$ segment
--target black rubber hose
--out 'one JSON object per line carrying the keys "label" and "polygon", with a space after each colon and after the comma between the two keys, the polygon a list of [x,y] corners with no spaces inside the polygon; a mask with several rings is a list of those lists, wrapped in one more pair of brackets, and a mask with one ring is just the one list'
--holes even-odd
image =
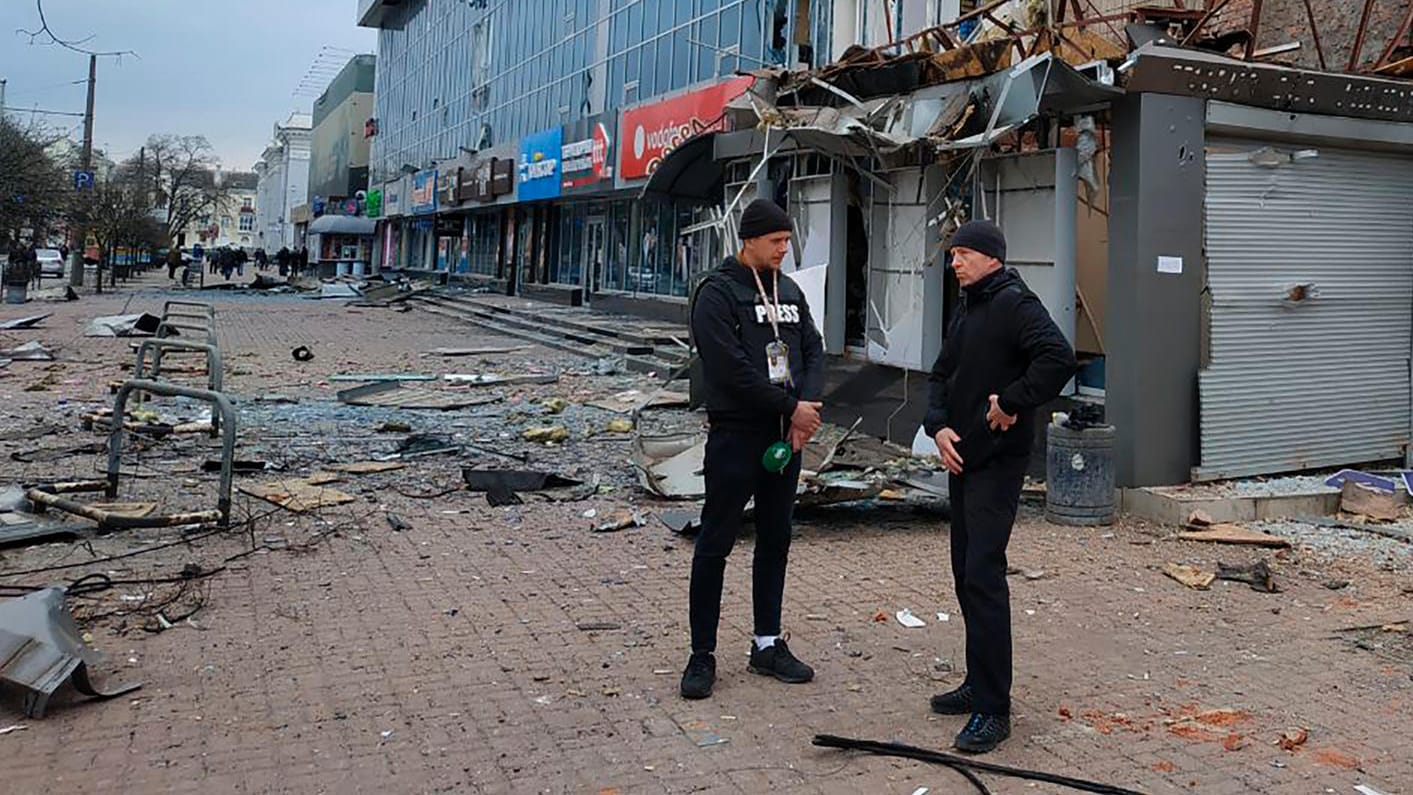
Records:
{"label": "black rubber hose", "polygon": [[817,746],[862,751],[880,755],[901,757],[947,766],[960,771],[964,769],[985,772],[1054,784],[1101,795],[1146,795],[1141,792],[1111,785],[1036,771],[998,765],[968,758],[901,744],[845,738],[831,735],[816,735],[812,743]]}

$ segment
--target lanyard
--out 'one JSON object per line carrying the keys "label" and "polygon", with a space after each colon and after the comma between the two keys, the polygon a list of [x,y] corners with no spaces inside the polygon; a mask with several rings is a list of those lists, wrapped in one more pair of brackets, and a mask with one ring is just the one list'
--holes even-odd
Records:
{"label": "lanyard", "polygon": [[768,315],[776,341],[780,340],[778,321],[780,313],[780,307],[778,289],[778,271],[773,271],[773,283],[774,303],[772,307],[763,287],[763,283],[756,268],[751,268],[761,299],[767,305],[768,309],[774,309],[773,313],[768,311]]}

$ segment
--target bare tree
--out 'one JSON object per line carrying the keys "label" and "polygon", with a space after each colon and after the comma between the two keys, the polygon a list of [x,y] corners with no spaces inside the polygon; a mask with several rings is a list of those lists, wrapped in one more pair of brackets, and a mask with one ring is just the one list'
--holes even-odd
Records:
{"label": "bare tree", "polygon": [[[122,248],[133,254],[152,251],[165,244],[168,238],[165,227],[154,215],[153,195],[145,159],[134,157],[115,169],[108,177],[76,201],[76,215],[93,237],[100,253],[98,282],[101,290],[102,276],[105,266],[113,266],[113,256]],[[118,269],[112,268],[115,283]]]}
{"label": "bare tree", "polygon": [[22,230],[28,229],[38,236],[62,224],[73,190],[63,166],[51,155],[51,148],[61,138],[36,127],[22,128],[6,117],[0,116],[0,247],[19,242]]}
{"label": "bare tree", "polygon": [[196,220],[216,213],[225,205],[229,190],[218,183],[216,173],[219,162],[205,136],[177,136],[168,134],[149,137],[146,147],[146,157],[151,169],[156,205],[165,208],[166,232],[173,240]]}

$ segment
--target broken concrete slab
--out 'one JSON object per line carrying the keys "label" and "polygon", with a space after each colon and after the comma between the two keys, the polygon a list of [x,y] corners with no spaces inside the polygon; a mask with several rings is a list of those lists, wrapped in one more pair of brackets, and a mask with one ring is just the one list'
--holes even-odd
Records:
{"label": "broken concrete slab", "polygon": [[1345,513],[1361,516],[1380,521],[1392,521],[1403,517],[1406,502],[1399,498],[1405,496],[1391,488],[1387,490],[1368,486],[1359,481],[1349,480],[1344,482],[1340,497],[1340,510]]}
{"label": "broken concrete slab", "polygon": [[1201,590],[1207,590],[1218,577],[1215,573],[1206,571],[1194,566],[1169,562],[1165,565],[1164,572],[1167,576],[1190,588]]}
{"label": "broken concrete slab", "polygon": [[162,322],[158,316],[146,313],[96,317],[85,328],[85,337],[117,337],[150,336],[156,333]]}
{"label": "broken concrete slab", "polygon": [[684,393],[661,390],[651,393],[646,393],[640,390],[627,390],[605,398],[601,398],[586,402],[587,406],[625,414],[648,408],[688,407],[690,398]]}
{"label": "broken concrete slab", "polygon": [[484,374],[445,374],[442,379],[450,382],[475,386],[503,385],[501,386],[543,384],[552,384],[558,382],[559,378],[558,374],[536,374],[514,375]]}

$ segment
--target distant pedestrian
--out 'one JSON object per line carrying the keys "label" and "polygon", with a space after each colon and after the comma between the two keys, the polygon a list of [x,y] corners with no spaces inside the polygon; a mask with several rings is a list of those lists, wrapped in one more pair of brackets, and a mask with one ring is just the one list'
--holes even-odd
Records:
{"label": "distant pedestrian", "polygon": [[243,278],[245,265],[248,261],[248,256],[244,249],[236,249],[235,252],[237,271],[238,275]]}
{"label": "distant pedestrian", "polygon": [[298,269],[297,272],[300,276],[307,274],[309,263],[309,253],[307,247],[301,246],[298,253],[297,260]]}
{"label": "distant pedestrian", "polygon": [[277,252],[276,261],[278,267],[279,275],[283,277],[289,275],[289,270],[291,262],[291,254],[288,247],[283,247]]}
{"label": "distant pedestrian", "polygon": [[182,266],[182,255],[179,247],[174,246],[168,249],[167,259],[168,277],[170,281],[176,279],[176,270]]}

